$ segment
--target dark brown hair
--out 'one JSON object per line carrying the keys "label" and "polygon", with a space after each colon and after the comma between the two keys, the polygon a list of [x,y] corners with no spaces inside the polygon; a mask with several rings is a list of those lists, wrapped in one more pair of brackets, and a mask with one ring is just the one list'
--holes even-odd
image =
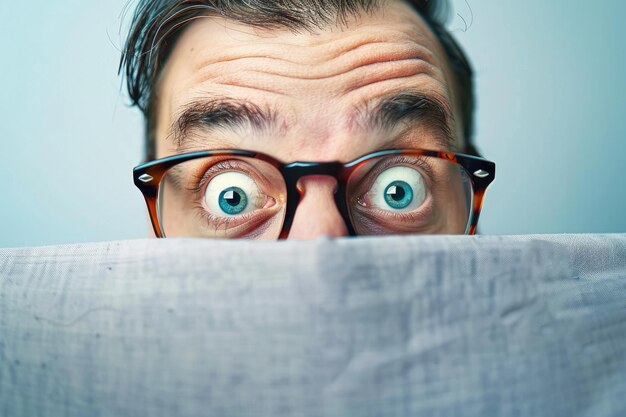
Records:
{"label": "dark brown hair", "polygon": [[[132,104],[138,106],[145,116],[146,142],[146,156],[148,160],[155,158],[155,110],[156,96],[155,85],[158,75],[182,30],[189,22],[198,17],[210,14],[215,14],[250,25],[270,29],[286,28],[294,31],[319,29],[333,22],[344,22],[349,16],[371,11],[380,6],[380,0],[203,0],[199,1],[183,0],[139,0],[131,25],[120,63],[120,72],[124,71]],[[461,115],[464,126],[465,152],[477,155],[472,139],[473,133],[473,114],[474,104],[472,68],[461,48],[444,26],[449,9],[447,0],[406,0],[427,22],[446,52],[449,64],[455,76],[455,90],[461,110]]]}

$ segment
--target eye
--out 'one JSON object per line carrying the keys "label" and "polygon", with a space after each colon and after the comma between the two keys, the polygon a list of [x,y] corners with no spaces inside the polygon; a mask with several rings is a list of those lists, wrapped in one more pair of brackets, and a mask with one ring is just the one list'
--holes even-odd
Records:
{"label": "eye", "polygon": [[240,172],[226,172],[215,176],[210,181],[206,187],[205,196],[205,201],[208,208],[211,213],[218,216],[234,216],[246,213],[257,209],[256,205],[261,195],[261,191],[253,179],[249,176]]}
{"label": "eye", "polygon": [[404,166],[397,166],[385,170],[377,176],[368,192],[361,197],[358,202],[363,206],[368,207],[372,207],[384,210],[405,212],[412,211],[420,207],[425,200],[427,188],[423,176],[415,169]]}

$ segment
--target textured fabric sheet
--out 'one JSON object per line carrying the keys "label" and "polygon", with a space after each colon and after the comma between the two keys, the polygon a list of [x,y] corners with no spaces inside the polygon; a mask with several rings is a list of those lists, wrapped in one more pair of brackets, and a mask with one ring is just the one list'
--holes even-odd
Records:
{"label": "textured fabric sheet", "polygon": [[626,416],[626,235],[557,235],[551,236],[469,237],[405,237],[315,240],[308,242],[261,242],[193,240],[152,240],[22,249],[0,249],[0,417],[35,416],[493,416]]}

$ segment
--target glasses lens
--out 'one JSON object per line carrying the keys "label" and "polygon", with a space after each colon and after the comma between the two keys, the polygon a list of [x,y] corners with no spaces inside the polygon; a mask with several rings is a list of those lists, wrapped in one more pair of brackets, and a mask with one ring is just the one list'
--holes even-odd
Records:
{"label": "glasses lens", "polygon": [[438,158],[399,154],[374,158],[363,162],[353,172],[348,181],[346,198],[353,227],[358,235],[404,234],[465,234],[469,226],[473,196],[472,183],[464,169],[458,164]]}
{"label": "glasses lens", "polygon": [[283,178],[277,168],[266,162],[257,159],[237,156],[220,155],[213,157],[201,158],[179,164],[169,170],[161,181],[157,208],[160,225],[165,236],[176,237],[243,238],[266,239],[278,239],[285,215],[286,188]]}

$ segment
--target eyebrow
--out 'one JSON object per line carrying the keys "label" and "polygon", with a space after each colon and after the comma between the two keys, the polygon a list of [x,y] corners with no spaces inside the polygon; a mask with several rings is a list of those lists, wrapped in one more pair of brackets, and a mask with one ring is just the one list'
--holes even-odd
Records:
{"label": "eyebrow", "polygon": [[[362,129],[390,131],[402,122],[409,128],[418,123],[434,129],[436,133],[434,137],[437,144],[447,150],[454,150],[455,146],[450,127],[451,113],[445,100],[419,92],[408,91],[395,94],[378,101],[373,107],[371,100],[361,103],[353,108],[355,116],[354,122]],[[190,140],[189,133],[196,129],[208,130],[222,128],[231,129],[247,126],[258,132],[273,132],[280,124],[277,112],[268,106],[264,108],[245,100],[222,97],[197,100],[185,105],[172,126],[172,135],[174,143],[179,150]]]}
{"label": "eyebrow", "polygon": [[447,150],[452,150],[456,148],[450,127],[451,115],[449,106],[445,100],[419,92],[412,92],[408,91],[395,94],[381,100],[374,106],[373,110],[369,110],[369,102],[364,103],[356,108],[357,118],[356,123],[368,129],[373,130],[391,131],[399,124],[404,123],[408,129],[418,123],[435,130],[434,139],[438,145]]}
{"label": "eyebrow", "polygon": [[190,132],[195,129],[202,129],[207,130],[222,128],[229,128],[233,129],[238,127],[249,126],[258,131],[271,131],[278,126],[276,113],[270,108],[263,108],[249,101],[220,97],[215,98],[196,100],[184,106],[178,117],[172,125],[172,136],[175,144],[179,149],[186,141]]}

